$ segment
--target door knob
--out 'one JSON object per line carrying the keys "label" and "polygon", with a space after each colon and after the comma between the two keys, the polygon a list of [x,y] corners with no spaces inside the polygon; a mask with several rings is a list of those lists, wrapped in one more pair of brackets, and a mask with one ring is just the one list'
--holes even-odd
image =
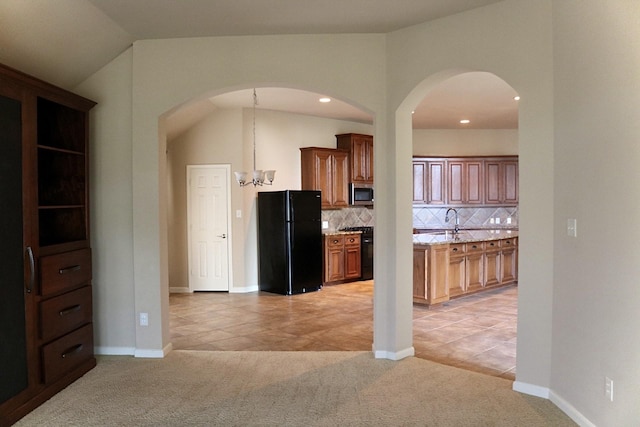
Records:
{"label": "door knob", "polygon": [[221,234],[223,235],[219,235],[216,237],[220,237],[224,239],[226,238],[226,234]]}

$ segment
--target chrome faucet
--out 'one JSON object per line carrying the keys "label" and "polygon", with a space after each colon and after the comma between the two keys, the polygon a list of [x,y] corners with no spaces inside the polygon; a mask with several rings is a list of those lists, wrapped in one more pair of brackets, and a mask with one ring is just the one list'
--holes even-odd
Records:
{"label": "chrome faucet", "polygon": [[453,208],[449,208],[446,212],[445,217],[445,222],[449,222],[450,218],[449,219],[449,214],[452,210],[453,211],[455,215],[455,221],[454,232],[456,235],[459,231],[459,217],[458,212],[457,210]]}

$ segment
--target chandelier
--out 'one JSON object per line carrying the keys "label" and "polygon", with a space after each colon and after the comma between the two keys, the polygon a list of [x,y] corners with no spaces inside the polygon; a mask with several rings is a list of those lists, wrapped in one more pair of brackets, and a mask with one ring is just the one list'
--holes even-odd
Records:
{"label": "chandelier", "polygon": [[236,180],[241,187],[251,184],[255,186],[272,185],[273,179],[274,181],[275,170],[260,170],[256,169],[256,105],[259,104],[255,87],[253,90],[253,165],[252,180],[248,182],[247,177],[248,173],[243,171],[238,171],[234,172]]}

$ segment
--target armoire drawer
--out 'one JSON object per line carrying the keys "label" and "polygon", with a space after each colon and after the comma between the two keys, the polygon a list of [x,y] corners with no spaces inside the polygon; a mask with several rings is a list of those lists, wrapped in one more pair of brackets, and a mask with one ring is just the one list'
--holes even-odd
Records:
{"label": "armoire drawer", "polygon": [[46,384],[55,380],[74,368],[93,355],[93,324],[88,324],[71,333],[66,335],[55,341],[42,347],[43,373],[43,378]]}
{"label": "armoire drawer", "polygon": [[45,341],[51,340],[75,329],[87,323],[90,323],[92,318],[92,293],[91,286],[86,286],[79,289],[50,299],[40,303],[41,338]]}
{"label": "armoire drawer", "polygon": [[91,250],[89,248],[67,252],[40,258],[40,288],[42,296],[58,293],[89,282],[92,278],[91,261]]}

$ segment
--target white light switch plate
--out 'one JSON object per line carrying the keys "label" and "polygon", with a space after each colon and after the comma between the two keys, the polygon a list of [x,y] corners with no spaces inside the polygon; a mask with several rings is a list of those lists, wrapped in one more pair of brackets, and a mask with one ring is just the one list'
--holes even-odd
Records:
{"label": "white light switch plate", "polygon": [[567,222],[567,232],[568,236],[573,237],[577,237],[577,220],[575,219],[568,219]]}

